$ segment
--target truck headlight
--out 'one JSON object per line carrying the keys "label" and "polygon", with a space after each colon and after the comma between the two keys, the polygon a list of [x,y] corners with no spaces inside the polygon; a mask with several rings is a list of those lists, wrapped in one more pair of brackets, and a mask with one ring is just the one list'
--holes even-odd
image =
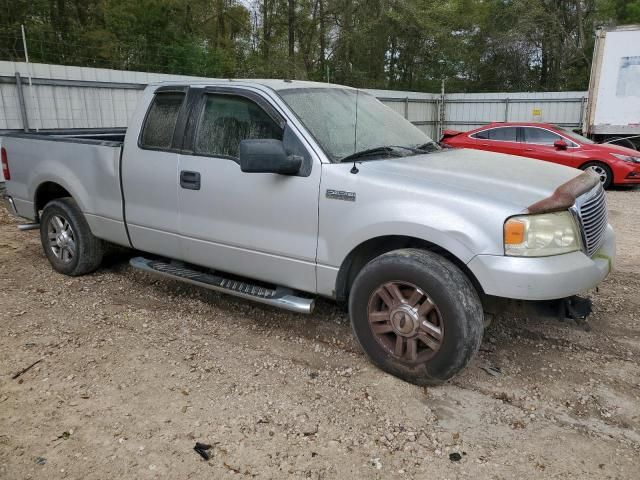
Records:
{"label": "truck headlight", "polygon": [[573,216],[568,210],[554,213],[531,215],[520,215],[509,218],[504,225],[504,238],[505,254],[509,256],[517,256],[536,257],[557,255],[580,250],[581,246],[580,233]]}

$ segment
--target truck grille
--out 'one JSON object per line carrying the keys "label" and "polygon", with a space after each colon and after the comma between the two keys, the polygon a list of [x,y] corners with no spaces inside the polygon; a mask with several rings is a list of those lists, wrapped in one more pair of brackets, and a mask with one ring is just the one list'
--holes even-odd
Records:
{"label": "truck grille", "polygon": [[575,208],[582,228],[583,241],[585,249],[585,253],[590,257],[600,248],[604,239],[604,235],[608,224],[608,219],[606,199],[604,190],[600,183],[598,186],[577,199]]}

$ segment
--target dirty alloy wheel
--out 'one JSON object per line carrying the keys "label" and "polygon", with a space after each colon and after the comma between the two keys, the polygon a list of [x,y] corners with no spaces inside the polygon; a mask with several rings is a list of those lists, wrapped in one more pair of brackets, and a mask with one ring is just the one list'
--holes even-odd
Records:
{"label": "dirty alloy wheel", "polygon": [[52,215],[46,225],[49,243],[49,247],[57,260],[63,263],[71,263],[77,254],[75,235],[69,222],[63,217],[59,215]]}
{"label": "dirty alloy wheel", "polygon": [[61,198],[49,202],[44,208],[40,216],[40,235],[44,251],[52,266],[57,272],[72,276],[77,276],[92,272],[100,266],[104,252],[104,243],[92,234],[84,216],[75,202],[70,198]]}
{"label": "dirty alloy wheel", "polygon": [[433,385],[442,383],[464,368],[479,348],[483,332],[483,317],[482,306],[477,293],[470,281],[453,263],[432,252],[416,249],[405,249],[391,252],[381,256],[368,263],[357,276],[350,293],[349,306],[352,325],[356,337],[365,352],[375,364],[385,371],[412,383],[423,385]]}
{"label": "dirty alloy wheel", "polygon": [[393,281],[383,284],[370,295],[368,313],[369,326],[378,343],[392,356],[406,363],[416,363],[426,361],[438,352],[442,344],[444,333],[444,325],[441,314],[432,299],[418,287],[410,283]]}

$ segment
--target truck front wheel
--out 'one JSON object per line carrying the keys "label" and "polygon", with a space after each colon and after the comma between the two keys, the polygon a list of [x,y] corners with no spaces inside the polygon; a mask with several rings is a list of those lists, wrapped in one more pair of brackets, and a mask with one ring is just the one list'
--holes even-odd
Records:
{"label": "truck front wheel", "polygon": [[451,262],[432,252],[416,249],[404,249],[390,252],[374,259],[363,268],[354,281],[349,298],[349,309],[353,330],[359,343],[371,361],[383,370],[409,382],[420,385],[437,385],[449,379],[466,366],[480,346],[483,333],[483,309],[477,292],[465,274]]}
{"label": "truck front wheel", "polygon": [[60,198],[46,204],[40,217],[40,230],[41,240],[45,254],[56,272],[71,276],[84,275],[97,269],[101,263],[104,252],[104,243],[93,235],[86,220],[74,200],[70,198]]}

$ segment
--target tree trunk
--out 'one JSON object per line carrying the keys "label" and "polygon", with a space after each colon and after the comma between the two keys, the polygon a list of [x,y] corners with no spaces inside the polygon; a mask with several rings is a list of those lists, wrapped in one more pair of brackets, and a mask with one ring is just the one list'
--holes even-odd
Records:
{"label": "tree trunk", "polygon": [[81,0],[75,0],[74,3],[76,11],[76,13],[79,23],[84,27],[87,23],[88,14],[87,13],[87,6],[84,1],[83,3]]}
{"label": "tree trunk", "polygon": [[391,88],[395,85],[396,79],[396,71],[397,67],[396,60],[397,51],[396,44],[396,38],[392,37],[390,42],[389,63],[389,76],[387,82],[388,87]]}
{"label": "tree trunk", "polygon": [[321,75],[324,76],[326,68],[326,59],[325,55],[326,47],[325,24],[324,9],[324,0],[319,0],[319,17],[320,55],[320,61]]}
{"label": "tree trunk", "polygon": [[288,0],[288,45],[289,73],[292,78],[295,77],[295,0]]}
{"label": "tree trunk", "polygon": [[216,0],[217,20],[216,47],[221,50],[224,46],[226,34],[225,21],[225,0]]}
{"label": "tree trunk", "polygon": [[269,26],[270,19],[269,8],[269,4],[268,0],[263,0],[262,8],[263,18],[263,34],[262,51],[265,62],[268,62],[270,54],[269,50],[270,40],[270,24]]}
{"label": "tree trunk", "polygon": [[348,83],[352,77],[352,60],[351,51],[352,47],[351,36],[353,32],[352,18],[352,4],[348,0],[344,6],[343,19],[343,28],[341,32],[342,39],[344,43],[343,46],[343,80],[340,82]]}

